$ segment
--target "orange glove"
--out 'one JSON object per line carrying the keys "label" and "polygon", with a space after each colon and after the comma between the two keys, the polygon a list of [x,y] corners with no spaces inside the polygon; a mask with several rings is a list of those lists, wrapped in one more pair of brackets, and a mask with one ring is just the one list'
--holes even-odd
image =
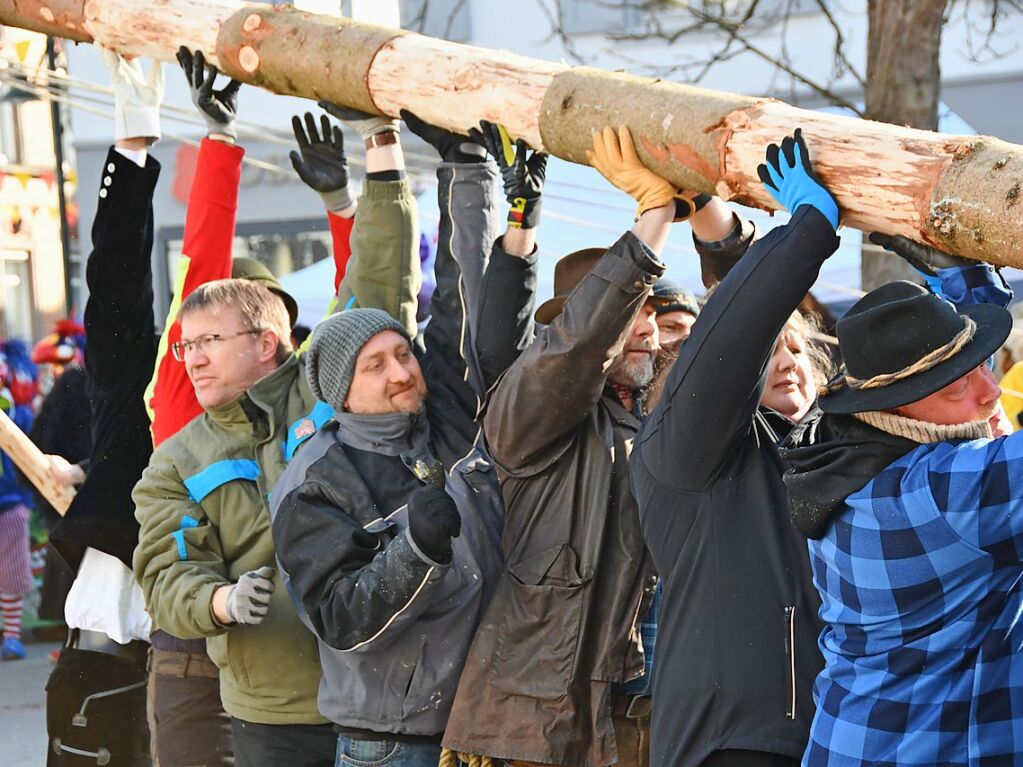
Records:
{"label": "orange glove", "polygon": [[612,185],[633,197],[638,202],[637,217],[648,210],[670,204],[678,200],[684,200],[692,207],[691,200],[679,192],[672,184],[644,166],[638,156],[628,127],[622,126],[616,131],[609,126],[593,136],[593,151],[587,150],[587,161],[602,174]]}

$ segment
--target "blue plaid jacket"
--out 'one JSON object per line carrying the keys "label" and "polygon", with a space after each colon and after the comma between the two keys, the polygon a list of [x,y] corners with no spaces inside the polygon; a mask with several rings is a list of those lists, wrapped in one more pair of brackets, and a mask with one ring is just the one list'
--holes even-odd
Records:
{"label": "blue plaid jacket", "polygon": [[[859,491],[849,496],[824,538],[808,542],[815,582],[822,598],[821,617],[828,624],[819,641],[826,665],[815,684],[816,711],[804,765],[1023,765],[1023,592],[1023,431],[1002,439],[947,442],[923,445],[891,464]],[[988,267],[942,270],[944,294],[958,304],[988,300],[1004,303],[1010,295]]]}

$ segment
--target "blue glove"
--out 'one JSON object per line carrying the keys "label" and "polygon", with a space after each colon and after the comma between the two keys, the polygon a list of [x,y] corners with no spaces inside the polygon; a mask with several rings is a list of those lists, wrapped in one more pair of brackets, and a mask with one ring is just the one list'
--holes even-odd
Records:
{"label": "blue glove", "polygon": [[776,144],[769,145],[766,154],[766,163],[758,166],[758,175],[768,192],[782,207],[793,213],[802,205],[809,205],[815,208],[837,229],[839,220],[839,212],[837,204],[828,190],[818,181],[813,172],[807,149],[801,134],[801,129],[796,128],[793,137],[787,137],[782,141],[781,148]]}

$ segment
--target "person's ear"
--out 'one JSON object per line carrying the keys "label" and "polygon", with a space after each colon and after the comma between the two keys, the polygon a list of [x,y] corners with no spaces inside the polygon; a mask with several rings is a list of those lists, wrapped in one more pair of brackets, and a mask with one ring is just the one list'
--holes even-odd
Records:
{"label": "person's ear", "polygon": [[259,357],[261,362],[267,362],[276,358],[280,342],[280,338],[274,330],[268,329],[261,334],[260,341]]}

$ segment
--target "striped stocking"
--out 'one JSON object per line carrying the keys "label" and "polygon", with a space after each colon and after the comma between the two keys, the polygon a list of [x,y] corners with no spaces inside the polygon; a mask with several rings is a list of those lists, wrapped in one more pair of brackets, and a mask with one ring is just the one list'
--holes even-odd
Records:
{"label": "striped stocking", "polygon": [[21,634],[21,627],[24,598],[23,596],[13,596],[5,594],[0,594],[0,613],[2,613],[3,623],[3,638],[11,637],[20,638]]}

